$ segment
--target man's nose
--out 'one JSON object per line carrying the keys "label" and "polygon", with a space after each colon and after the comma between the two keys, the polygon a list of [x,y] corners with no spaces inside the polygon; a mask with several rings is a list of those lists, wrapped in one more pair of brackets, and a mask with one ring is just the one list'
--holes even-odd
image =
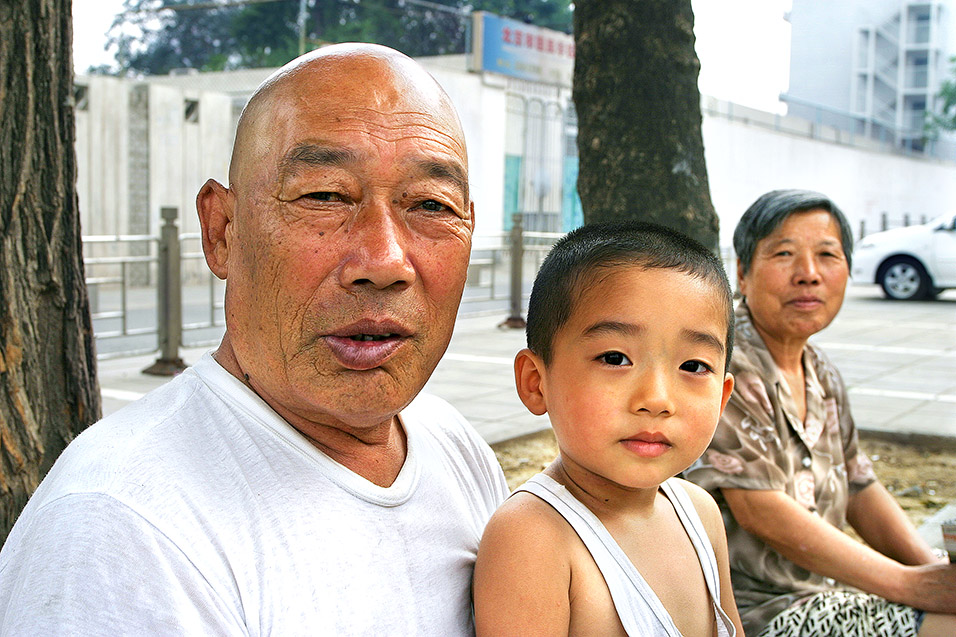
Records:
{"label": "man's nose", "polygon": [[794,267],[794,281],[798,284],[816,284],[820,282],[820,275],[818,265],[813,254],[807,253],[801,253],[796,256]]}
{"label": "man's nose", "polygon": [[631,413],[644,413],[651,416],[672,415],[675,410],[672,381],[669,375],[659,366],[655,365],[644,370],[637,379],[631,398]]}
{"label": "man's nose", "polygon": [[400,217],[386,205],[369,204],[361,209],[349,231],[348,242],[341,271],[341,284],[347,288],[355,286],[371,286],[377,289],[385,289],[393,286],[404,287],[411,285],[417,276],[408,251],[408,245],[410,241],[409,230]]}

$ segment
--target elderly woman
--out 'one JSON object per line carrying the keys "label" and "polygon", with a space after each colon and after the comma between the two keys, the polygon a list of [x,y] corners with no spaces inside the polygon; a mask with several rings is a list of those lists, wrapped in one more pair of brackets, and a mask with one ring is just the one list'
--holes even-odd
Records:
{"label": "elderly woman", "polygon": [[[851,229],[840,209],[822,194],[788,189],[764,194],[743,215],[733,237],[738,259],[738,285],[743,298],[736,312],[736,341],[731,369],[738,382],[709,449],[684,475],[710,491],[722,508],[728,535],[733,583],[745,630],[752,637],[815,635],[956,635],[956,608],[956,568],[937,557],[917,533],[891,495],[877,480],[868,457],[860,450],[843,380],[829,359],[807,339],[831,323],[843,303],[852,247]],[[865,541],[864,545],[841,531],[847,521]]]}

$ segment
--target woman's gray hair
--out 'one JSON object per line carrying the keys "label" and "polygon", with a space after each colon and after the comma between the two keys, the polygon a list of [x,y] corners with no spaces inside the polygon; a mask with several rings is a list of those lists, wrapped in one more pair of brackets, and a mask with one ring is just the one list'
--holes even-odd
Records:
{"label": "woman's gray hair", "polygon": [[757,199],[746,211],[737,224],[733,239],[734,248],[742,268],[742,274],[746,274],[749,270],[757,244],[764,238],[774,232],[783,221],[793,213],[819,209],[825,210],[835,219],[839,226],[843,251],[850,267],[853,247],[852,229],[842,211],[830,198],[818,192],[795,189],[769,191]]}

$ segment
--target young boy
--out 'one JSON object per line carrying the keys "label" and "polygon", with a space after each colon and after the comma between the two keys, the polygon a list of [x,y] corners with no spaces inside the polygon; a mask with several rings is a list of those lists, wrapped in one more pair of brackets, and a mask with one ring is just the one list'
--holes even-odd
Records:
{"label": "young boy", "polygon": [[559,241],[545,260],[534,284],[527,316],[527,347],[515,359],[516,388],[523,403],[536,415],[548,413],[560,450],[557,460],[514,493],[491,518],[481,541],[473,578],[477,635],[730,635],[743,635],[730,584],[725,535],[717,505],[702,489],[675,477],[705,451],[733,387],[733,377],[726,371],[732,347],[732,296],[721,262],[702,246],[672,231],[649,224],[601,224],[582,227]]}

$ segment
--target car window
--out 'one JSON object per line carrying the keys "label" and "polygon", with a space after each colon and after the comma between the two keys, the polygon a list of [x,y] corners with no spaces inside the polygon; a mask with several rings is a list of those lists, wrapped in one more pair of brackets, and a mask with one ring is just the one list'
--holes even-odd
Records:
{"label": "car window", "polygon": [[930,225],[934,231],[943,230],[956,230],[956,215],[951,216],[943,216],[933,220]]}

